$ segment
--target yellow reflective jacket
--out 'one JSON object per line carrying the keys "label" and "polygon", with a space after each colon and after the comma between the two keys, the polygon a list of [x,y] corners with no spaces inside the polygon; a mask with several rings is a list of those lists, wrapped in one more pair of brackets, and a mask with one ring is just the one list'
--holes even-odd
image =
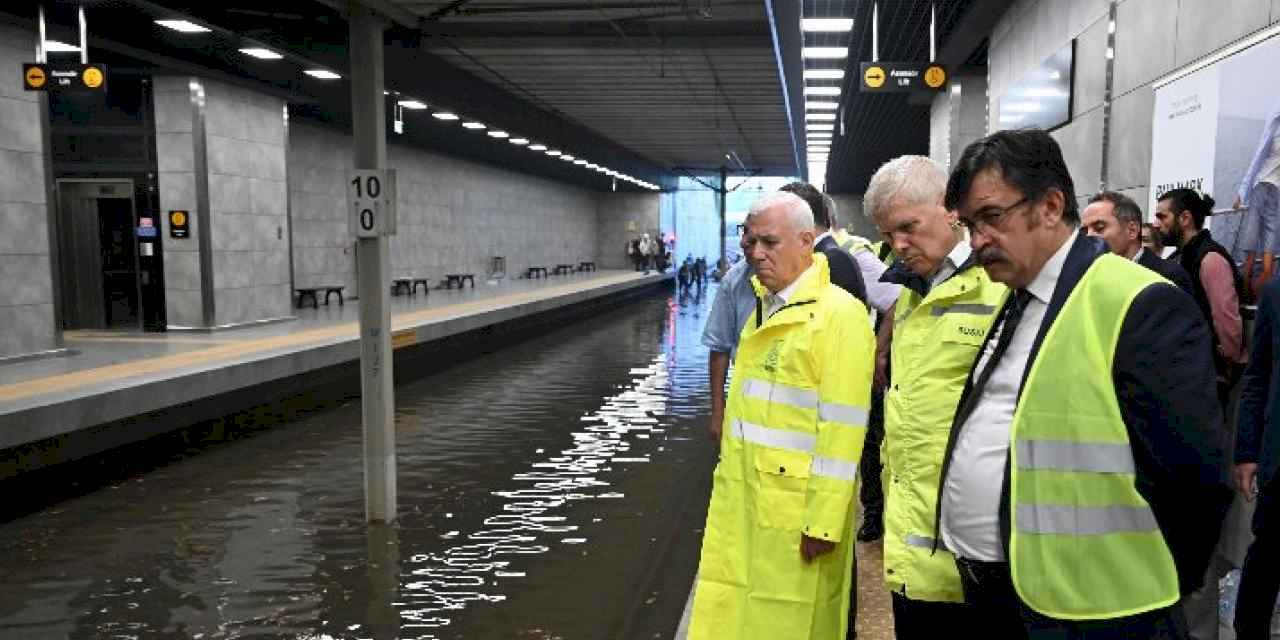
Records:
{"label": "yellow reflective jacket", "polygon": [[953,556],[942,548],[933,554],[936,506],[942,464],[953,418],[970,369],[1007,294],[1006,286],[991,281],[985,270],[975,265],[962,265],[962,269],[932,289],[924,297],[904,286],[896,307],[891,356],[891,381],[885,395],[885,435],[882,447],[885,481],[885,498],[883,554],[886,586],[893,591],[915,600],[954,602],[964,601]]}
{"label": "yellow reflective jacket", "polygon": [[[786,305],[765,319],[762,286],[753,277],[758,309],[742,330],[722,433],[721,448],[706,525],[689,634],[690,640],[844,639],[852,580],[852,526],[857,468],[863,444],[870,398],[874,340],[865,306],[831,282],[825,258],[819,253]],[[806,564],[800,554],[801,534],[837,543],[834,550]]]}

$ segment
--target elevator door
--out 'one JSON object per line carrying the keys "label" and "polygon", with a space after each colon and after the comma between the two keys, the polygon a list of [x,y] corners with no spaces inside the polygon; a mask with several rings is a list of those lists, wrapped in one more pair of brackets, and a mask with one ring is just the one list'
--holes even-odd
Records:
{"label": "elevator door", "polygon": [[62,297],[64,302],[64,328],[69,329],[138,329],[140,308],[134,207],[131,183],[59,182]]}

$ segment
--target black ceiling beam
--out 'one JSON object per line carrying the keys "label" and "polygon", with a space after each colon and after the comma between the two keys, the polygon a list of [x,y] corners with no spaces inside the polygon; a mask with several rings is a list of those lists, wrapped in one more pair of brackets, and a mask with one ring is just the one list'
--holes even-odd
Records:
{"label": "black ceiling beam", "polygon": [[[514,38],[524,39],[617,37],[617,32],[609,20],[601,19],[547,22],[515,21],[498,22],[484,21],[447,21],[425,24],[423,34],[480,40]],[[769,37],[768,26],[757,20],[722,20],[700,21],[635,20],[617,19],[612,21],[629,35],[638,38],[675,39],[752,37],[757,39]]]}
{"label": "black ceiling beam", "polygon": [[770,29],[774,43],[774,50],[784,101],[795,166],[791,168],[796,176],[809,179],[805,151],[805,108],[803,92],[803,61],[802,57],[803,37],[800,24],[800,2],[785,0],[766,0],[768,4]]}

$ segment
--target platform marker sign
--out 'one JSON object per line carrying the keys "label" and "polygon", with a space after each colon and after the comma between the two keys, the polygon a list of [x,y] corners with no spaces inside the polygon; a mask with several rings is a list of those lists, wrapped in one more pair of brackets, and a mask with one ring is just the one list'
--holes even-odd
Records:
{"label": "platform marker sign", "polygon": [[396,234],[396,177],[395,170],[362,170],[354,170],[348,175],[347,188],[350,206],[349,217],[349,232],[357,238],[370,238]]}
{"label": "platform marker sign", "polygon": [[945,90],[948,74],[946,67],[940,64],[911,62],[862,62],[861,67],[861,84],[859,89],[863,92],[931,93]]}

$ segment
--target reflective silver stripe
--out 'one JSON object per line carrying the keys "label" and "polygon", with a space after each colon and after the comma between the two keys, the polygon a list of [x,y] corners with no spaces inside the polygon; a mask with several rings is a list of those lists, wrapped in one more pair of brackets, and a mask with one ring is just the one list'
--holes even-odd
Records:
{"label": "reflective silver stripe", "polygon": [[857,477],[858,464],[856,463],[819,456],[815,456],[811,468],[811,476],[824,476],[854,482]]}
{"label": "reflective silver stripe", "polygon": [[1112,443],[1078,442],[1047,440],[1020,440],[1016,442],[1017,450],[1017,464],[1020,469],[1072,471],[1102,473],[1135,473],[1135,464],[1130,446],[1126,443]]}
{"label": "reflective silver stripe", "polygon": [[812,453],[816,445],[816,435],[766,427],[759,425],[739,420],[735,420],[732,425],[732,435],[746,441],[765,446],[792,450],[807,453]]}
{"label": "reflective silver stripe", "polygon": [[936,317],[951,313],[962,313],[976,315],[990,315],[996,312],[996,307],[990,305],[980,304],[956,304],[945,307],[941,306],[934,306],[931,311],[931,315]]}
{"label": "reflective silver stripe", "polygon": [[819,420],[825,421],[836,422],[855,427],[866,427],[868,418],[868,411],[860,407],[835,403],[821,402],[818,407]]}
{"label": "reflective silver stripe", "polygon": [[[932,550],[937,542],[934,538],[915,534],[907,534],[904,539],[905,545],[928,549]],[[939,548],[943,548],[943,545],[939,545]]]}
{"label": "reflective silver stripe", "polygon": [[1158,531],[1158,524],[1151,510],[1144,506],[1077,507],[1073,506],[1025,504],[1017,506],[1017,528],[1022,532],[1043,534],[1096,535],[1124,532],[1141,532]]}
{"label": "reflective silver stripe", "polygon": [[743,383],[743,393],[747,396],[784,404],[804,409],[816,409],[818,405],[818,397],[816,391],[791,386],[779,383],[773,383],[756,379],[746,379]]}

